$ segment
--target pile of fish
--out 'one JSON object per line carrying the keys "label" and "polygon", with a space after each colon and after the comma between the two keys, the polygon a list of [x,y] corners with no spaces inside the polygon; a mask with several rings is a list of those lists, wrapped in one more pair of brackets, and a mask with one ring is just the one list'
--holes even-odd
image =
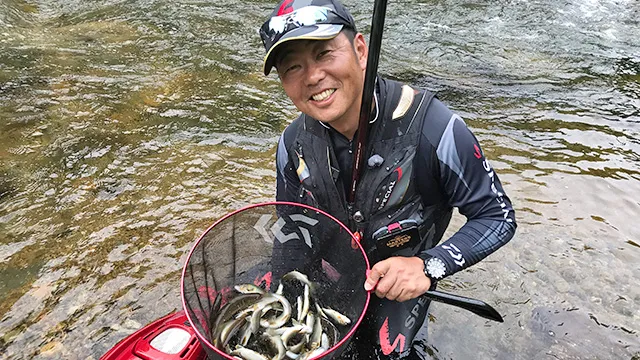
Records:
{"label": "pile of fish", "polygon": [[[318,356],[334,346],[341,338],[341,328],[352,323],[348,317],[330,308],[323,306],[313,295],[317,286],[309,280],[307,276],[297,271],[293,271],[283,276],[277,290],[273,293],[251,284],[236,285],[234,289],[240,293],[218,310],[210,332],[215,347],[238,359],[253,360],[273,360],[290,359],[303,360]],[[289,299],[295,299],[295,311]]]}

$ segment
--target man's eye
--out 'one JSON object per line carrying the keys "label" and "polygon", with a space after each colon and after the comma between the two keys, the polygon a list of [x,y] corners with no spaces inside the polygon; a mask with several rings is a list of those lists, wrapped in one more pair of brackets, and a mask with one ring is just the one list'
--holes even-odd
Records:
{"label": "man's eye", "polygon": [[318,58],[321,58],[327,55],[332,51],[330,50],[324,50],[318,53]]}
{"label": "man's eye", "polygon": [[300,66],[298,65],[290,65],[292,66],[287,66],[285,69],[285,73],[297,70]]}

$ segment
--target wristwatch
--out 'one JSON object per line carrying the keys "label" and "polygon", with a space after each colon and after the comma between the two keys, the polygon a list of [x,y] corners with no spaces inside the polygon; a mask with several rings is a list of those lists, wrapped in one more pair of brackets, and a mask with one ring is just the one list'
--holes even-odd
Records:
{"label": "wristwatch", "polygon": [[445,275],[446,271],[446,267],[444,262],[440,259],[432,256],[428,256],[428,257],[424,259],[424,273],[432,282],[441,279]]}

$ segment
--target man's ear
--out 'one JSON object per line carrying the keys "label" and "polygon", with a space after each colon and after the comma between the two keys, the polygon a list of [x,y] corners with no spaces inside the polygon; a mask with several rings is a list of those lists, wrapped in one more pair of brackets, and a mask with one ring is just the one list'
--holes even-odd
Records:
{"label": "man's ear", "polygon": [[363,71],[366,69],[367,62],[368,56],[368,48],[364,37],[362,33],[357,33],[354,38],[354,46],[355,52],[357,56],[359,64]]}

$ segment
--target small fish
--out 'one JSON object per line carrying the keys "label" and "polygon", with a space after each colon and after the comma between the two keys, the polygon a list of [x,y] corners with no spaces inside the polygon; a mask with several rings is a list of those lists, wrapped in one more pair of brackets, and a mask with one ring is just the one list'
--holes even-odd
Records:
{"label": "small fish", "polygon": [[328,317],[322,310],[321,306],[316,302],[315,305],[317,311],[319,315],[323,317],[328,319]]}
{"label": "small fish", "polygon": [[300,355],[292,352],[291,351],[287,351],[286,354],[287,357],[293,360],[297,359]]}
{"label": "small fish", "polygon": [[299,281],[313,288],[313,284],[306,275],[294,270],[282,276],[283,281],[284,280],[290,280],[294,279]]}
{"label": "small fish", "polygon": [[305,284],[304,291],[303,303],[301,317],[300,315],[299,321],[303,321],[309,310],[310,302],[310,295],[309,293],[310,289],[309,285]]}
{"label": "small fish", "polygon": [[236,314],[236,318],[244,317],[257,311],[262,311],[262,309],[271,304],[275,302],[279,301],[278,295],[266,293],[260,298],[260,300],[252,305]]}
{"label": "small fish", "polygon": [[294,345],[290,345],[288,346],[288,350],[295,353],[300,353],[306,344],[306,342],[303,338],[300,342]]}
{"label": "small fish", "polygon": [[[340,332],[334,323],[328,319],[320,318],[322,325],[323,330],[321,340],[321,347],[325,347],[327,348],[335,344],[339,341],[340,337]],[[326,342],[326,347],[325,345]]]}
{"label": "small fish", "polygon": [[240,319],[235,319],[223,324],[222,330],[219,338],[220,343],[223,347],[227,344],[230,339],[240,328],[240,327],[246,323],[247,319],[243,318],[238,318]]}
{"label": "small fish", "polygon": [[313,326],[313,330],[310,337],[310,348],[313,349],[317,348],[321,346],[321,342],[323,331],[322,325],[322,321],[320,317],[318,317],[315,321],[314,325]]}
{"label": "small fish", "polygon": [[264,333],[265,334],[271,336],[276,336],[280,337],[286,330],[288,328],[284,327],[279,327],[281,328],[267,328]]}
{"label": "small fish", "polygon": [[301,356],[297,359],[300,360],[307,360],[320,355],[324,353],[327,349],[322,347],[307,352],[300,355]]}
{"label": "small fish", "polygon": [[262,317],[260,320],[260,326],[264,328],[270,328],[270,324],[276,320],[278,313],[282,313],[283,311],[282,307],[276,305],[280,303],[276,303],[269,305],[262,310]]}
{"label": "small fish", "polygon": [[251,284],[243,284],[239,285],[235,285],[234,288],[237,291],[243,294],[258,294],[262,295],[266,292],[261,288],[255,285]]}
{"label": "small fish", "polygon": [[315,322],[315,315],[311,312],[309,312],[306,317],[306,322],[305,324],[308,330],[308,333],[311,333],[313,330]]}
{"label": "small fish", "polygon": [[232,355],[237,355],[241,357],[242,359],[247,360],[269,360],[268,358],[261,354],[255,351],[245,347],[238,345],[235,350],[234,350],[229,354]]}
{"label": "small fish", "polygon": [[263,336],[268,339],[274,348],[277,352],[277,354],[271,359],[274,360],[280,360],[284,358],[286,354],[286,349],[279,335],[274,335],[276,336],[264,334]]}
{"label": "small fish", "polygon": [[232,299],[221,308],[215,319],[212,329],[212,338],[214,341],[214,346],[220,348],[218,341],[220,333],[223,327],[222,324],[234,318],[235,313],[239,310],[243,309],[256,301],[260,296],[256,294],[241,294]]}
{"label": "small fish", "polygon": [[291,306],[288,300],[282,295],[272,294],[282,306],[283,309],[281,314],[272,321],[269,321],[269,328],[278,328],[284,325],[290,319],[291,315]]}
{"label": "small fish", "polygon": [[302,321],[302,317],[303,301],[301,296],[298,296],[296,301],[297,309],[297,321],[300,322]]}
{"label": "small fish", "polygon": [[346,316],[342,314],[335,310],[327,308],[322,308],[323,311],[327,316],[328,314],[329,318],[341,325],[347,325],[351,323],[351,320]]}
{"label": "small fish", "polygon": [[250,339],[253,334],[252,330],[251,325],[250,323],[246,323],[244,327],[241,331],[242,335],[240,339],[240,344],[245,347],[248,343]]}
{"label": "small fish", "polygon": [[294,325],[296,326],[288,327],[285,331],[281,336],[281,338],[285,346],[286,347],[287,347],[288,341],[294,337],[296,335],[300,333],[306,333],[307,329],[305,325]]}
{"label": "small fish", "polygon": [[262,316],[262,312],[263,308],[258,310],[254,311],[250,318],[249,322],[250,324],[251,333],[254,334],[257,332],[260,327],[260,321]]}
{"label": "small fish", "polygon": [[330,346],[329,339],[326,333],[322,333],[321,340],[321,347],[328,349]]}

